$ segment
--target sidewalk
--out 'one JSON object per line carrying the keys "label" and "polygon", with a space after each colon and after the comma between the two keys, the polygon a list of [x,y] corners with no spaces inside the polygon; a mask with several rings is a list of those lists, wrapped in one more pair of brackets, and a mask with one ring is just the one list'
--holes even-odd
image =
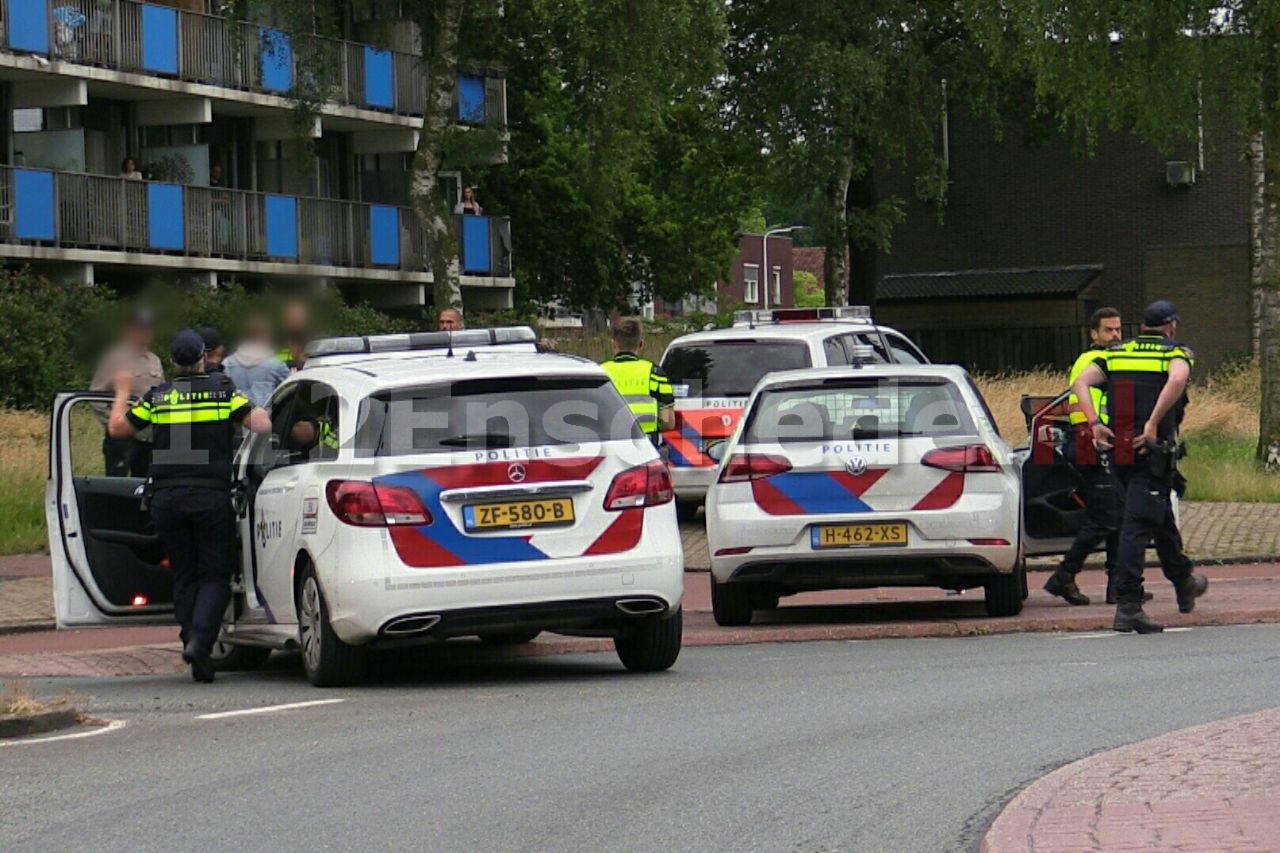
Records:
{"label": "sidewalk", "polygon": [[[685,576],[684,645],[689,646],[928,637],[963,637],[1012,632],[1110,631],[1115,609],[1102,603],[1106,575],[1096,570],[1081,574],[1080,585],[1098,604],[1071,608],[1034,585],[1021,615],[997,620],[986,616],[980,591],[954,597],[932,589],[884,589],[806,593],[786,599],[779,610],[757,614],[751,626],[730,629],[716,626],[710,610],[709,575],[690,571]],[[0,635],[0,678],[73,676],[86,677],[175,673],[182,670],[175,627],[30,632]],[[1280,622],[1280,578],[1275,564],[1206,567],[1212,585],[1192,615],[1179,615],[1171,587],[1155,572],[1149,581],[1156,598],[1146,609],[1171,627]],[[426,653],[458,662],[519,656],[613,651],[611,640],[571,638],[545,633],[532,644],[508,650],[492,650],[464,640]]]}
{"label": "sidewalk", "polygon": [[1062,853],[1084,851],[1160,850],[1205,853],[1280,850],[1280,708],[1179,731],[1087,758],[1048,774],[1015,797],[995,820],[982,843],[982,853]]}

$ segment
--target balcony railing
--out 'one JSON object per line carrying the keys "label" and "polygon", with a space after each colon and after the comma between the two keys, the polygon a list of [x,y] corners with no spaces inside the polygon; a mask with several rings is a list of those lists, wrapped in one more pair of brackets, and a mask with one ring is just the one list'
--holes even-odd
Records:
{"label": "balcony railing", "polygon": [[[0,244],[32,244],[62,248],[144,253],[167,253],[195,257],[317,265],[341,268],[375,268],[422,272],[430,269],[425,233],[411,208],[203,187],[35,169],[0,167]],[[509,219],[503,217],[458,216],[463,274],[488,277],[511,276],[511,236]]]}
{"label": "balcony railing", "polygon": [[[6,50],[44,55],[54,59],[241,90],[283,95],[293,90],[298,72],[292,35],[270,27],[131,0],[0,0],[1,45]],[[416,56],[353,42],[321,39],[311,36],[335,65],[333,100],[340,104],[410,116],[422,116],[426,100],[426,77]],[[462,75],[459,81],[459,120],[465,123],[505,124],[505,81],[496,76]]]}

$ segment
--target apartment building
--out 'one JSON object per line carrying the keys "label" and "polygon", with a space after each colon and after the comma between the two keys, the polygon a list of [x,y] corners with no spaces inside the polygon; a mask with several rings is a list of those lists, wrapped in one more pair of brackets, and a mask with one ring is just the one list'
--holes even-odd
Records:
{"label": "apartment building", "polygon": [[[430,300],[431,269],[423,229],[408,202],[410,165],[422,125],[427,81],[417,58],[417,29],[395,0],[377,0],[343,22],[344,40],[324,43],[337,65],[338,89],[309,122],[301,122],[292,93],[300,70],[293,35],[266,23],[221,18],[217,0],[0,0],[0,263],[27,264],[55,280],[108,283],[126,288],[160,280],[229,279],[253,284],[302,280],[336,286],[383,307],[415,306]],[[466,306],[487,311],[512,306],[511,222],[489,212],[460,217],[462,290]],[[505,80],[498,69],[475,68],[459,75],[453,101],[459,126],[501,128],[506,125]],[[447,182],[459,196],[468,176],[454,173]],[[142,178],[125,176],[125,160],[132,160]],[[307,135],[315,144],[316,157],[304,156]]]}

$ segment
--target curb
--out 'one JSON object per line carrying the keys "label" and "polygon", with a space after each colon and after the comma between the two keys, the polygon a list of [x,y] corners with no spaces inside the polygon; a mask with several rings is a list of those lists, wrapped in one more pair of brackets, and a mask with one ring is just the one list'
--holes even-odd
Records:
{"label": "curb", "polygon": [[73,707],[63,707],[38,712],[26,715],[0,717],[0,739],[21,737],[51,732],[71,727],[79,723],[81,713]]}
{"label": "curb", "polygon": [[34,620],[22,622],[15,622],[0,624],[0,635],[12,634],[33,633],[43,631],[56,630],[56,622],[51,619],[49,620]]}
{"label": "curb", "polygon": [[[1194,566],[1219,566],[1264,564],[1280,562],[1280,555],[1272,554],[1268,555],[1244,555],[1221,557],[1191,557],[1191,561]],[[1059,557],[1051,556],[1029,558],[1027,567],[1028,573],[1050,573],[1056,570]],[[710,567],[686,566],[685,573],[710,573]],[[1144,564],[1144,569],[1160,569],[1159,560],[1147,560]],[[1102,569],[1100,564],[1086,563],[1085,569]],[[5,629],[0,628],[0,633]]]}

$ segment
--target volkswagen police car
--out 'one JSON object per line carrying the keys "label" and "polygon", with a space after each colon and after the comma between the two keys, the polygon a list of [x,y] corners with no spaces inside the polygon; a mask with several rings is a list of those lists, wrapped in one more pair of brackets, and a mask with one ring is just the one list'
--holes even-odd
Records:
{"label": "volkswagen police car", "polygon": [[[613,637],[620,660],[629,670],[660,670],[672,666],[680,650],[683,561],[669,472],[601,368],[581,358],[535,352],[533,330],[517,328],[317,340],[309,346],[307,366],[282,384],[270,400],[271,433],[248,437],[236,460],[242,568],[217,652],[224,668],[259,665],[273,649],[298,648],[306,675],[318,686],[357,680],[368,648],[468,636],[494,643],[525,643],[542,631]],[[140,479],[101,477],[101,458],[81,438],[103,394],[71,393],[57,397],[47,502],[58,626],[172,623],[172,584],[151,522],[139,505]]]}
{"label": "volkswagen police car", "polygon": [[1021,610],[1026,584],[1020,532],[1021,461],[1000,436],[985,402],[963,367],[895,364],[839,369],[797,370],[766,375],[749,398],[741,424],[720,452],[716,479],[707,494],[706,513],[714,617],[719,625],[749,623],[755,610],[776,608],[779,597],[806,590],[890,586],[935,586],[955,590],[982,587],[990,616],[1013,615]]}
{"label": "volkswagen police car", "polygon": [[677,496],[677,508],[681,519],[692,519],[714,477],[716,448],[734,432],[748,396],[761,378],[770,371],[851,365],[855,351],[877,363],[928,364],[928,359],[905,335],[891,328],[874,324],[867,306],[781,309],[735,312],[734,327],[690,334],[671,341],[660,363],[675,389],[675,426],[663,434]]}

